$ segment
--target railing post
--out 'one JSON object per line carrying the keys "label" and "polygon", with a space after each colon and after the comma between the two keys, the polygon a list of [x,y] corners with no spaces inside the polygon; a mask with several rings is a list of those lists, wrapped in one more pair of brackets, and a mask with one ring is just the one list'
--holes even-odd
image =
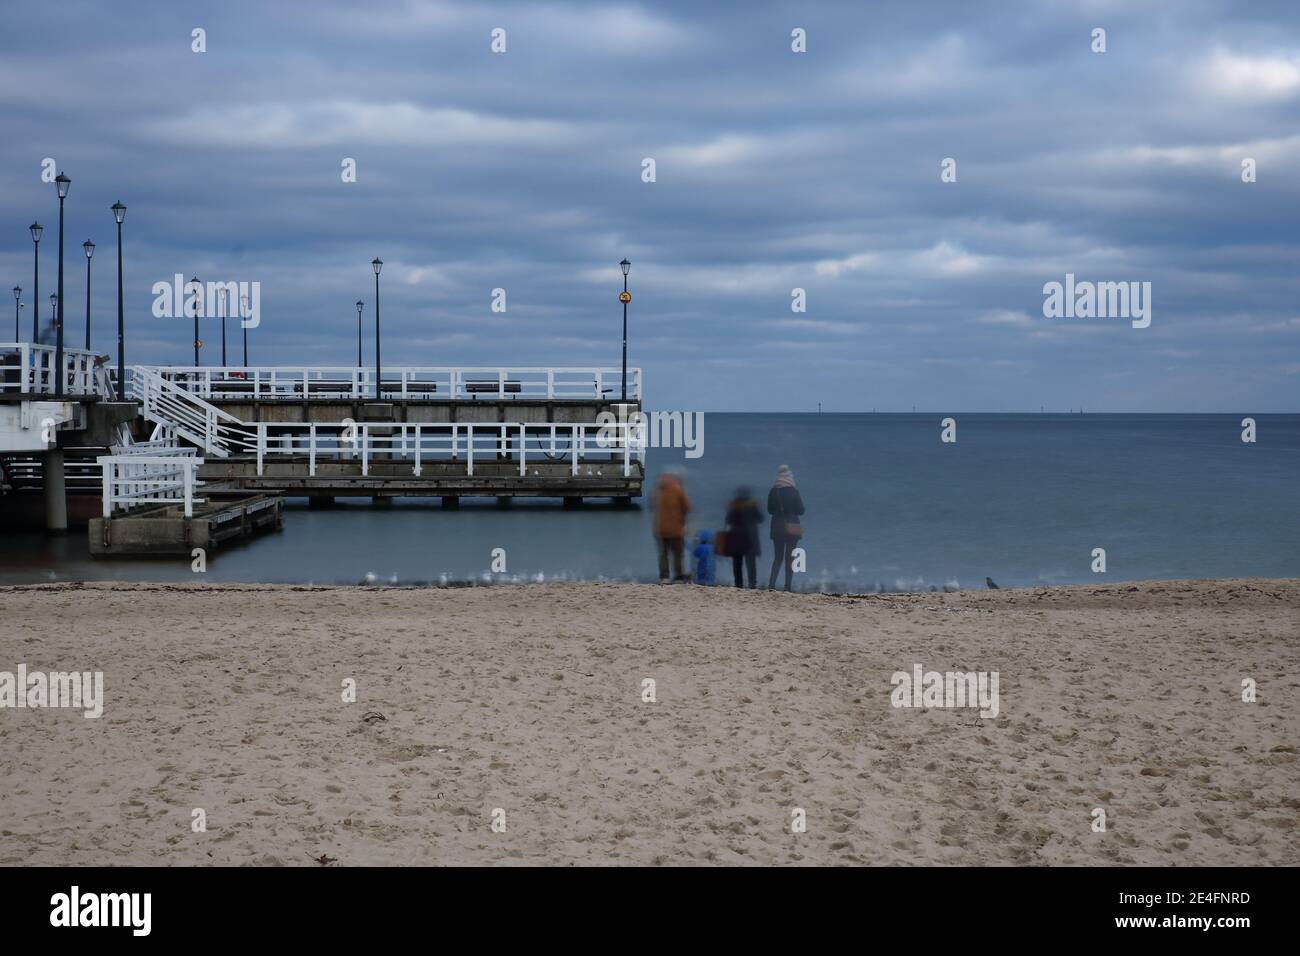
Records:
{"label": "railing post", "polygon": [[526,424],[520,423],[519,442],[520,476],[522,478],[526,477],[525,460],[526,438]]}
{"label": "railing post", "polygon": [[265,451],[266,439],[266,423],[257,423],[257,474],[260,478],[263,474],[263,460]]}
{"label": "railing post", "polygon": [[473,434],[474,430],[473,425],[467,425],[467,474],[472,477],[473,475],[473,463],[474,441]]}
{"label": "railing post", "polygon": [[369,445],[370,437],[368,424],[362,424],[361,427],[362,432],[361,436],[362,442],[362,472],[363,476],[368,476],[369,450]]}
{"label": "railing post", "polygon": [[456,424],[452,424],[451,437],[451,456],[453,461],[458,458],[458,427]]}
{"label": "railing post", "polygon": [[422,472],[421,465],[421,426],[418,424],[414,424],[414,473],[416,477],[420,477]]}
{"label": "railing post", "polygon": [[624,461],[623,474],[627,478],[630,474],[630,459],[632,442],[629,430],[631,426],[627,421],[622,424],[624,445]]}
{"label": "railing post", "polygon": [[578,469],[578,462],[580,439],[582,432],[582,426],[578,424],[572,425],[571,444],[571,475],[576,476]]}
{"label": "railing post", "polygon": [[193,511],[193,480],[194,474],[193,469],[188,461],[184,461],[182,467],[183,471],[184,493],[184,513],[186,518],[192,517]]}
{"label": "railing post", "polygon": [[312,423],[309,428],[309,476],[314,477],[316,473],[316,453],[317,449],[316,436],[316,424]]}
{"label": "railing post", "polygon": [[110,457],[100,458],[102,473],[102,516],[107,519],[111,517],[112,507],[112,491],[115,475],[116,464]]}
{"label": "railing post", "polygon": [[547,398],[552,400],[555,396],[554,391],[554,368],[547,368]]}

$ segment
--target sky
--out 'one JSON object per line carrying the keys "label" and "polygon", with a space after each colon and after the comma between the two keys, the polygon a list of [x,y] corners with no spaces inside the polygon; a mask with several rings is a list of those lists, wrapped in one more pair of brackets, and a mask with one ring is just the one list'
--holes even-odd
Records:
{"label": "sky", "polygon": [[[120,1],[6,4],[0,49],[0,281],[32,291],[32,219],[47,226],[41,249],[42,316],[56,281],[58,199],[41,166],[47,158],[73,180],[66,205],[65,320],[70,345],[85,337],[85,238],[99,244],[92,265],[94,347],[116,355],[115,199],[127,204],[124,241],[127,362],[191,364],[192,319],[153,316],[153,283],[183,276],[261,284],[260,326],[249,333],[252,365],[355,365],[358,299],[364,300],[364,362],[373,362],[374,257],[383,258],[380,299],[385,366],[619,366],[622,316],[620,259],[630,259],[629,364],[644,370],[648,408],[690,411],[1019,411],[1300,412],[1300,4],[1171,0],[745,4],[238,2],[167,4]],[[1151,322],[1044,316],[1045,283],[1076,281],[1150,283]],[[203,320],[204,364],[220,363],[220,323]],[[505,289],[505,312],[492,311],[494,289]],[[1244,159],[1255,160],[1255,182],[1243,182]]]}

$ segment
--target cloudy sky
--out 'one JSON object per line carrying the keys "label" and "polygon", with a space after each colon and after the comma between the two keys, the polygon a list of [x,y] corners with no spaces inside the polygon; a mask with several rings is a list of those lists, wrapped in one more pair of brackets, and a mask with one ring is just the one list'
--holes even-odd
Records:
{"label": "cloudy sky", "polygon": [[[631,363],[645,368],[650,407],[695,410],[901,410],[1300,411],[1300,7],[1238,0],[847,4],[553,3],[113,3],[7,4],[0,42],[0,274],[31,297],[31,220],[43,221],[41,298],[54,289],[58,199],[40,171],[47,156],[69,175],[66,295],[69,335],[79,343],[84,322],[84,238],[95,239],[94,345],[112,352],[115,305],[113,200],[124,201],[128,361],[189,363],[190,320],[153,318],[151,286],[174,275],[261,283],[262,325],[250,335],[253,364],[354,364],[357,298],[366,300],[366,362],[372,361],[373,257],[383,257],[382,314],[386,365],[619,365],[621,257],[632,260]],[[1152,323],[1043,317],[1043,285],[1071,272],[1081,280],[1151,282]],[[206,325],[204,362],[219,361],[219,328]],[[957,182],[940,182],[943,159],[956,159]],[[491,311],[492,289],[506,289],[507,312]],[[1257,182],[1242,183],[1242,159],[1256,160]],[[193,29],[206,30],[206,53],[191,52]],[[807,312],[791,311],[794,288],[806,289]],[[791,51],[793,29],[805,29],[807,53]],[[493,29],[505,29],[506,53],[491,51]],[[1106,29],[1106,53],[1092,52],[1095,27]],[[342,179],[345,158],[356,160],[357,182]],[[643,182],[644,159],[655,160],[656,182]]]}

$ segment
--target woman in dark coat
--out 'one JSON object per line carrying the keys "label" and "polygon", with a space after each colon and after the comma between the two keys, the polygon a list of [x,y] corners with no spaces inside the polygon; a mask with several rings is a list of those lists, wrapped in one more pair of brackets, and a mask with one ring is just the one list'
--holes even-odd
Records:
{"label": "woman in dark coat", "polygon": [[760,552],[760,537],[757,528],[765,521],[764,516],[748,487],[740,487],[728,508],[725,521],[727,528],[727,551],[732,559],[734,582],[737,588],[744,587],[743,569],[747,569],[750,588],[756,588],[756,560]]}
{"label": "woman in dark coat", "polygon": [[802,534],[799,518],[804,514],[804,505],[789,467],[783,464],[779,467],[774,484],[768,495],[767,509],[771,517],[770,534],[775,551],[769,579],[769,590],[775,589],[778,570],[784,564],[784,589],[790,592],[792,575],[792,552]]}

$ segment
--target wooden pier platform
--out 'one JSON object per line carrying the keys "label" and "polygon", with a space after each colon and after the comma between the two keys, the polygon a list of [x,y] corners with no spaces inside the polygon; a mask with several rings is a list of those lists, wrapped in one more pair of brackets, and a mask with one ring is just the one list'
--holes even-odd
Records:
{"label": "wooden pier platform", "polygon": [[91,556],[183,556],[189,559],[195,547],[210,551],[232,541],[270,530],[281,530],[283,523],[283,501],[278,494],[251,494],[241,490],[204,488],[205,501],[194,504],[192,517],[185,517],[183,503],[155,505],[118,513],[109,518],[95,517],[90,520],[88,532]]}

